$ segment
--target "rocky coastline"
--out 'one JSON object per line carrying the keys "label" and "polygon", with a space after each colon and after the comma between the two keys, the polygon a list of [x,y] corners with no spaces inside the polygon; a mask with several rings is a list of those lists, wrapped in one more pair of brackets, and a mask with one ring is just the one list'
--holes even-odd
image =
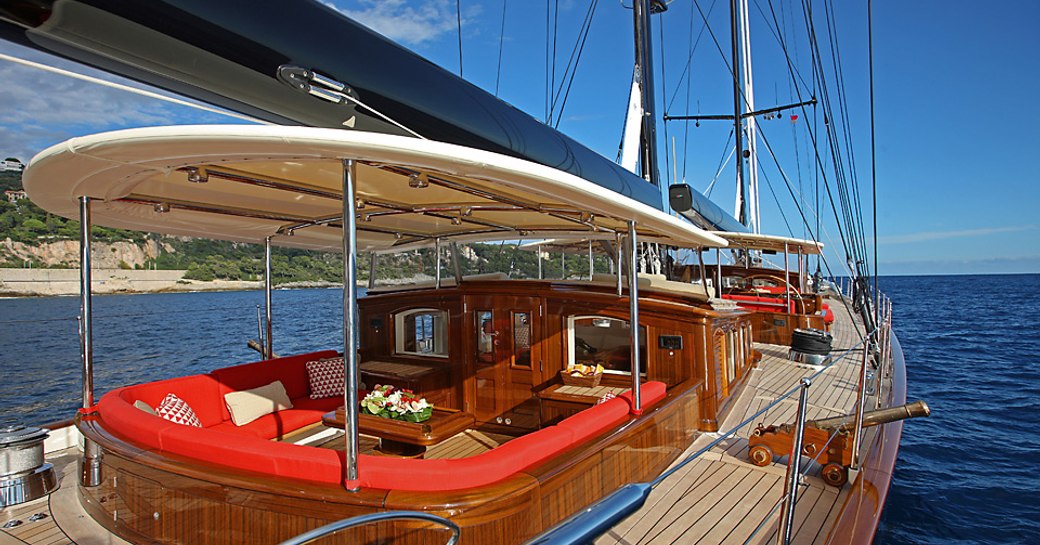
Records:
{"label": "rocky coastline", "polygon": [[[207,281],[184,279],[185,270],[135,270],[99,268],[92,270],[92,294],[126,294],[184,292],[263,290],[264,281],[215,280]],[[0,297],[37,297],[78,295],[80,291],[80,269],[0,268]],[[276,285],[274,289],[342,289],[342,283],[321,281],[295,281]],[[413,277],[380,280],[379,285],[398,285],[432,281],[433,277],[420,274]],[[358,283],[363,287],[368,283]]]}
{"label": "rocky coastline", "polygon": [[[92,293],[97,294],[118,294],[244,290],[263,289],[263,282],[222,280],[204,281],[184,279],[185,270],[157,270],[93,269],[92,274]],[[80,291],[80,271],[76,269],[32,269],[0,268],[0,297],[25,297],[78,295]]]}

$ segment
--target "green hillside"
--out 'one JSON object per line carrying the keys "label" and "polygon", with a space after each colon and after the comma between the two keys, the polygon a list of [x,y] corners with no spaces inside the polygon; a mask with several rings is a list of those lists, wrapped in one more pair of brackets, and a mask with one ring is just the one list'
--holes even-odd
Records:
{"label": "green hillside", "polygon": [[[169,236],[93,226],[92,237],[97,242],[126,241],[144,245],[158,242],[174,251],[163,251],[158,258],[144,264],[142,268],[166,270],[187,270],[186,278],[198,280],[257,280],[262,278],[264,250],[260,245]],[[0,201],[0,239],[7,238],[28,244],[53,241],[79,239],[79,222],[45,212],[27,199],[11,203],[4,199]],[[342,278],[342,258],[340,254],[275,247],[272,252],[272,276],[276,284],[312,281],[340,282]],[[509,272],[513,277],[534,278],[539,274],[536,253],[517,249],[516,244],[474,244],[468,246],[470,257],[462,260],[463,274],[473,274],[495,272]],[[379,257],[377,261],[377,279],[401,279],[424,275],[435,276],[433,250],[420,250],[397,255]],[[21,173],[3,172],[0,176],[0,190],[21,190]],[[543,262],[544,273],[547,278],[560,278],[561,266],[558,258]],[[0,254],[0,267],[24,267],[25,261]],[[368,280],[368,255],[360,255],[359,279]],[[597,270],[606,270],[606,260],[598,257]],[[443,274],[450,274],[451,266],[445,261]],[[72,255],[65,261],[72,263],[78,261],[78,255]],[[42,267],[43,263],[33,263],[33,267]]]}

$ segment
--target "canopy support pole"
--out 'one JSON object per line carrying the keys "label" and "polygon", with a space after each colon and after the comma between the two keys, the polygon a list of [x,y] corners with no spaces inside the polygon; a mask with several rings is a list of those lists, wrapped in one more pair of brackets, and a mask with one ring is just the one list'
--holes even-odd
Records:
{"label": "canopy support pole", "polygon": [[370,290],[374,288],[376,279],[377,263],[377,258],[378,254],[375,252],[370,253],[370,265],[369,270],[368,289]]}
{"label": "canopy support pole", "polygon": [[703,255],[704,248],[698,246],[697,253],[698,260],[699,266],[699,273],[701,284],[704,288],[707,295],[707,289],[705,265]]}
{"label": "canopy support pole", "polygon": [[615,260],[617,264],[616,287],[617,297],[622,297],[623,293],[622,273],[624,268],[622,265],[623,261],[623,246],[620,232],[617,232],[615,239],[616,256]]}
{"label": "canopy support pole", "polygon": [[640,368],[639,321],[637,256],[638,245],[636,231],[636,225],[634,221],[628,221],[628,276],[630,307],[630,350],[632,378],[632,392],[633,412],[637,414],[641,413]]}
{"label": "canopy support pole", "polygon": [[438,236],[435,240],[435,270],[436,268],[435,277],[435,285],[436,289],[440,289],[442,284],[441,277],[441,270],[442,266],[441,257],[441,240]]}
{"label": "canopy support pole", "polygon": [[463,276],[462,271],[460,258],[460,254],[457,243],[451,241],[450,246],[456,286],[461,286]]}
{"label": "canopy support pole", "polygon": [[346,158],[343,162],[343,234],[342,238],[343,250],[343,319],[345,382],[344,394],[345,432],[345,485],[348,490],[355,491],[359,489],[358,457],[358,415],[359,409],[358,390],[358,345],[357,332],[358,314],[356,280],[357,274],[355,196],[357,169],[355,161]]}
{"label": "canopy support pole", "polygon": [[791,306],[791,287],[789,273],[789,246],[786,241],[784,244],[784,270],[785,292],[785,298],[786,308],[785,312],[793,313]]}
{"label": "canopy support pole", "polygon": [[272,325],[273,321],[272,296],[273,279],[272,278],[272,249],[271,242],[272,236],[265,237],[265,310],[266,314],[265,346],[263,355],[264,359],[271,359],[274,353],[273,350]]}
{"label": "canopy support pole", "polygon": [[797,249],[797,259],[798,281],[799,293],[806,293],[805,279],[803,258],[802,247],[799,245]]}
{"label": "canopy support pole", "polygon": [[[84,409],[91,409],[94,405],[93,350],[92,337],[92,300],[91,285],[92,281],[91,264],[91,206],[90,197],[82,195],[79,199],[80,205],[80,290],[81,300],[80,333],[82,368],[82,405]],[[81,484],[86,487],[95,487],[101,485],[101,470],[102,452],[98,445],[88,438],[84,438],[84,448],[80,466]]]}
{"label": "canopy support pole", "polygon": [[716,258],[717,262],[716,271],[716,285],[715,290],[716,294],[716,298],[722,298],[722,253],[721,248],[716,248]]}
{"label": "canopy support pole", "polygon": [[589,276],[589,280],[592,281],[594,274],[594,266],[593,243],[591,239],[588,242],[588,256]]}

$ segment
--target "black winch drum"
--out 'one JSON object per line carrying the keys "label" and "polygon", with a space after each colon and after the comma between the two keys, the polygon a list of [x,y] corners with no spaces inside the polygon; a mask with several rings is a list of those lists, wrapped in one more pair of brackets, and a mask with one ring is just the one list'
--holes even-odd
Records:
{"label": "black winch drum", "polygon": [[812,365],[821,365],[828,359],[831,349],[833,336],[825,331],[816,329],[796,329],[792,334],[791,348],[789,355],[789,360]]}
{"label": "black winch drum", "polygon": [[33,427],[18,426],[0,427],[0,508],[6,507],[34,500],[53,492],[58,487],[53,465],[44,461],[44,441],[48,435],[47,430]]}

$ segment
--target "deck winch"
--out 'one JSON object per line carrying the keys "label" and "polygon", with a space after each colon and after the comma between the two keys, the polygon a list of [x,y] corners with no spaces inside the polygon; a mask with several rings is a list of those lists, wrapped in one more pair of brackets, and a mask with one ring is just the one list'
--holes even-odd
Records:
{"label": "deck winch", "polygon": [[44,441],[48,435],[48,431],[40,428],[17,425],[0,428],[0,508],[6,507],[30,501],[44,496],[57,489],[57,481],[52,464],[44,462]]}
{"label": "deck winch", "polygon": [[825,331],[817,329],[795,329],[792,334],[791,341],[791,348],[788,358],[793,361],[813,365],[823,365],[830,353],[833,338],[831,334]]}
{"label": "deck winch", "polygon": [[[821,477],[830,485],[840,487],[848,481],[848,469],[852,461],[856,414],[845,415],[805,422],[802,453],[814,459],[825,446],[827,451],[821,454],[818,461],[822,464]],[[796,423],[769,426],[759,425],[749,438],[749,449],[748,456],[751,463],[758,466],[765,466],[772,463],[774,455],[782,456],[791,452],[795,436]],[[922,400],[900,406],[864,412],[862,424],[864,428],[916,417],[929,416],[931,408]]]}

